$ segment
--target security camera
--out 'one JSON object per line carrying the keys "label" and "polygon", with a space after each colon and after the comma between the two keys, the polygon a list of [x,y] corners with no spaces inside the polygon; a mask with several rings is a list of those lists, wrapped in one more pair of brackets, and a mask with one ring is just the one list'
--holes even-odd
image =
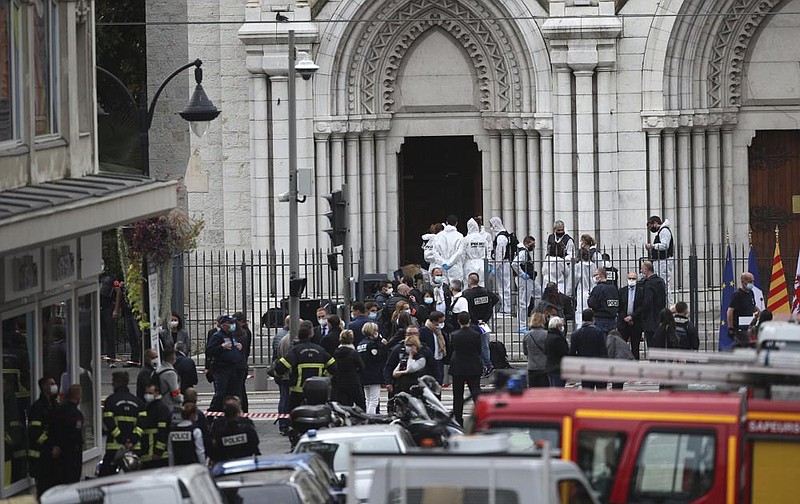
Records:
{"label": "security camera", "polygon": [[309,54],[305,52],[300,51],[296,54],[298,55],[298,60],[295,66],[295,70],[299,73],[304,80],[309,80],[314,73],[319,69],[319,66],[314,63]]}

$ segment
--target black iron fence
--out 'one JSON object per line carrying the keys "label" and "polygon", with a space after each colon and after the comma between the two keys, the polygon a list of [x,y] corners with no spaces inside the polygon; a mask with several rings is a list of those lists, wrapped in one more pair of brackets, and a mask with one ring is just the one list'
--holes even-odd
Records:
{"label": "black iron fence", "polygon": [[[255,339],[251,356],[252,363],[266,363],[269,359],[272,338],[281,327],[287,312],[289,289],[289,256],[283,252],[237,251],[219,252],[199,251],[185,255],[182,262],[176,261],[176,268],[182,268],[185,288],[183,313],[195,350],[204,348],[207,333],[221,314],[242,311],[247,315]],[[628,272],[639,272],[640,263],[647,258],[647,250],[640,246],[606,247],[591,255],[589,261],[555,261],[540,257],[533,260],[537,275],[532,283],[517,276],[515,265],[494,261],[484,262],[485,283],[502,298],[497,309],[508,313],[497,313],[490,323],[494,338],[504,342],[513,359],[523,359],[522,347],[528,304],[537,302],[548,280],[557,281],[560,291],[572,297],[578,316],[585,305],[595,267],[604,266],[609,270],[611,278],[619,286],[624,286]],[[717,349],[726,245],[678,248],[669,268],[668,283],[670,304],[683,300],[688,303],[692,319],[700,332],[701,350],[712,351]],[[307,287],[301,302],[301,318],[314,320],[317,306],[326,305],[332,313],[338,306],[342,311],[343,287],[341,270],[330,270],[326,250],[309,250],[301,254],[299,275],[307,279]],[[355,252],[349,255],[353,276],[349,285],[353,299],[368,300],[376,293],[378,280],[389,276],[365,272]],[[739,275],[748,269],[749,246],[731,245],[735,285],[739,285]],[[769,272],[759,272],[765,297],[768,290]],[[503,280],[507,270],[510,280],[508,289],[503,288]],[[574,328],[576,321],[573,313],[568,326]],[[793,280],[788,284],[791,295]],[[794,266],[794,257],[787,262]]]}

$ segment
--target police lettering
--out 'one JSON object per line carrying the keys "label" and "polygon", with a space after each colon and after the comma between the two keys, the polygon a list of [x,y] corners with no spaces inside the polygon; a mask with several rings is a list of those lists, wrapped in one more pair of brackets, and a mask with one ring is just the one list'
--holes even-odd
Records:
{"label": "police lettering", "polygon": [[237,434],[235,435],[225,436],[221,438],[223,446],[228,447],[239,445],[247,444],[247,434]]}
{"label": "police lettering", "polygon": [[487,296],[480,296],[482,297],[477,297],[473,300],[475,305],[479,305],[488,304],[489,302],[489,297]]}
{"label": "police lettering", "polygon": [[607,306],[610,307],[618,307],[619,305],[619,300],[617,299],[608,299],[607,302]]}
{"label": "police lettering", "polygon": [[174,442],[181,442],[192,441],[192,433],[188,431],[174,431],[170,433],[170,439]]}

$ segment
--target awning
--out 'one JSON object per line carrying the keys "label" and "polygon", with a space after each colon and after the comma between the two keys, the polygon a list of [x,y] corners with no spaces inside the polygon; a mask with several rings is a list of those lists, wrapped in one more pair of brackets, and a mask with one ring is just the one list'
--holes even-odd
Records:
{"label": "awning", "polygon": [[175,208],[177,201],[176,181],[156,181],[146,177],[114,174],[96,174],[83,177],[62,179],[0,192],[0,254],[7,253],[112,228],[141,219],[163,214]]}

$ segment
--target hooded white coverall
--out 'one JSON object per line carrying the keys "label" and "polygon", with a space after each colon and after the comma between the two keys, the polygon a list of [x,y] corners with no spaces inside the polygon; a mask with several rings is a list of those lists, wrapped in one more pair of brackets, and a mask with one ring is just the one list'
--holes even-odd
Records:
{"label": "hooded white coverall", "polygon": [[500,217],[491,217],[490,222],[491,229],[496,238],[496,244],[494,252],[494,262],[497,293],[501,297],[499,312],[506,314],[511,314],[511,266],[510,261],[505,259],[506,249],[509,242],[505,236],[498,234],[506,230]]}
{"label": "hooded white coverall", "polygon": [[458,248],[463,236],[453,225],[445,225],[444,230],[437,234],[435,240],[435,264],[440,265],[447,264],[451,267],[443,273],[447,279],[447,283],[450,284],[454,278],[460,280],[464,277],[461,263],[451,265],[447,263],[447,259],[453,256]]}
{"label": "hooded white coverall", "polygon": [[519,328],[527,330],[527,315],[529,302],[534,305],[537,300],[541,299],[542,289],[539,283],[525,271],[525,264],[530,261],[533,261],[533,252],[529,252],[520,242],[517,254],[511,264],[512,269],[517,273],[518,297],[518,306]]}
{"label": "hooded white coverall", "polygon": [[463,271],[463,279],[464,285],[468,285],[467,278],[470,273],[477,273],[479,276],[479,286],[485,286],[485,260],[489,258],[489,249],[487,248],[485,240],[476,221],[472,218],[467,221],[467,235],[461,240],[457,250],[445,263],[449,265],[461,264]]}

